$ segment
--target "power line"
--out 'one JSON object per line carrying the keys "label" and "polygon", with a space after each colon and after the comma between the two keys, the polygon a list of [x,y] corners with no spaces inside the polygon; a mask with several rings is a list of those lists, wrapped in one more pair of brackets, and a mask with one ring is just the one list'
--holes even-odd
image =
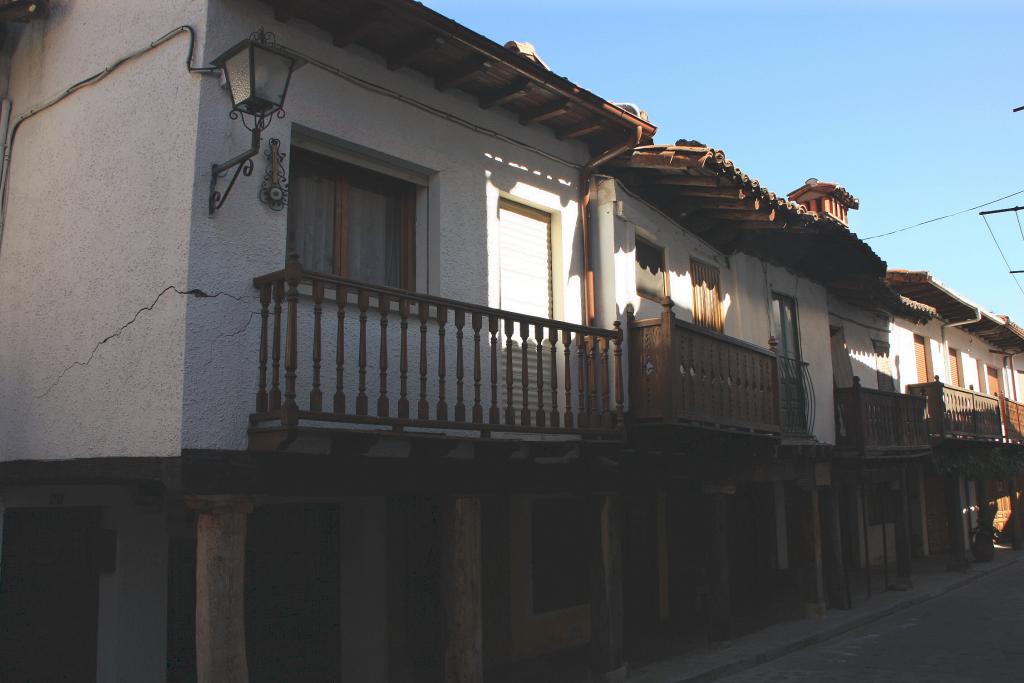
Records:
{"label": "power line", "polygon": [[961,210],[953,213],[930,219],[908,226],[888,232],[862,238],[865,241],[888,236],[928,224],[943,220],[975,210],[1024,193],[1024,188],[1005,196],[986,202],[982,204]]}
{"label": "power line", "polygon": [[983,214],[981,214],[990,235],[1008,271],[1020,292],[1024,296],[1024,289],[1021,285],[1011,267],[989,224],[987,217]]}

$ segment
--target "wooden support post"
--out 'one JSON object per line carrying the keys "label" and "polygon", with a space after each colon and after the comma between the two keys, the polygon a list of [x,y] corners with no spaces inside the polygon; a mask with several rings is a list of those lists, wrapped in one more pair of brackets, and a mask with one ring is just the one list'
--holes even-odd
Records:
{"label": "wooden support post", "polygon": [[822,561],[822,533],[819,506],[819,487],[814,485],[813,481],[807,496],[808,502],[806,525],[806,555],[804,561],[805,570],[804,581],[804,597],[805,611],[808,616],[823,617],[826,610]]}
{"label": "wooden support post", "polygon": [[1014,550],[1019,550],[1024,549],[1024,519],[1021,518],[1024,513],[1024,501],[1019,494],[1021,486],[1021,478],[1017,476],[1011,478],[1010,496],[1011,498],[1011,532],[1012,546]]}
{"label": "wooden support post", "polygon": [[594,495],[588,502],[588,523],[590,527],[591,607],[591,631],[589,655],[590,680],[595,683],[610,683],[627,680],[627,670],[623,649],[623,610],[621,532],[621,501],[617,495]]}
{"label": "wooden support post", "polygon": [[950,550],[950,556],[947,568],[954,571],[963,571],[970,565],[963,522],[966,503],[963,498],[963,488],[960,484],[958,475],[951,474],[946,476],[947,513],[949,529]]}
{"label": "wooden support post", "polygon": [[244,584],[247,517],[253,506],[245,499],[200,499],[188,502],[197,511],[196,560],[196,653],[197,683],[249,683],[247,664],[244,601]]}
{"label": "wooden support post", "polygon": [[731,601],[729,543],[730,511],[731,497],[723,491],[706,496],[710,505],[711,517],[710,580],[710,610],[709,639],[714,642],[728,641],[731,637]]}
{"label": "wooden support post", "polygon": [[824,563],[827,568],[826,582],[829,606],[839,609],[851,609],[851,603],[843,547],[844,547],[839,500],[839,489],[835,486],[831,486],[822,491],[822,504],[824,508],[825,522],[826,557],[828,561]]}
{"label": "wooden support post", "polygon": [[465,497],[452,497],[444,502],[444,548],[442,576],[445,622],[444,655],[444,683],[483,683],[482,642],[481,537],[481,506],[479,498]]}
{"label": "wooden support post", "polygon": [[906,467],[901,467],[899,471],[900,481],[900,487],[897,493],[897,503],[895,513],[895,534],[897,569],[897,579],[901,587],[912,587],[912,542],[909,493],[910,479]]}

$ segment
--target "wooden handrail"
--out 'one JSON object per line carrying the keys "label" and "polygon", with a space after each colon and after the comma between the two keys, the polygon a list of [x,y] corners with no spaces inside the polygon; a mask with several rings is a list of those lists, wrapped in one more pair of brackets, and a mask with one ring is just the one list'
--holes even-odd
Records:
{"label": "wooden handrail", "polygon": [[996,397],[965,389],[949,386],[937,380],[932,382],[907,385],[907,393],[921,395],[927,397],[929,433],[939,437],[956,437],[979,438],[989,440],[1002,440],[1003,436],[1002,429],[1003,425],[1000,400]]}
{"label": "wooden handrail", "polygon": [[[537,317],[303,270],[294,256],[285,269],[253,279],[262,306],[255,422],[276,418],[290,428],[303,419],[417,426],[446,426],[490,432],[507,430],[552,433],[620,433],[623,427],[622,352],[623,333],[618,325],[610,330]],[[418,402],[413,405],[410,394],[410,371]],[[280,392],[282,352],[284,359],[284,392]],[[332,406],[324,406],[324,391],[333,395]],[[323,336],[335,334],[335,343],[323,344]],[[324,305],[335,308],[336,314],[324,316]],[[466,353],[472,355],[467,373]]]}

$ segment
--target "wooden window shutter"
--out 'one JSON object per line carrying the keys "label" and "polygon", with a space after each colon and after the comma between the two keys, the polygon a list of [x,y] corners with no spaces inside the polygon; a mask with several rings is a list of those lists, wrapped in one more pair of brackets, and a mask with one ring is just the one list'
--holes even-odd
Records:
{"label": "wooden window shutter", "polygon": [[999,373],[998,369],[987,365],[988,385],[988,393],[995,395],[1002,395],[1003,391],[1001,390]]}
{"label": "wooden window shutter", "polygon": [[894,379],[889,355],[890,349],[888,342],[877,340],[872,340],[872,342],[876,356],[877,387],[881,391],[894,392]]}
{"label": "wooden window shutter", "polygon": [[950,374],[950,383],[957,387],[963,388],[964,384],[963,369],[960,360],[960,353],[957,349],[950,347],[948,351],[949,356]]}
{"label": "wooden window shutter", "polygon": [[931,375],[928,359],[928,342],[923,336],[914,334],[914,345],[915,359],[917,374],[917,382],[922,383],[930,382],[933,379]]}
{"label": "wooden window shutter", "polygon": [[724,322],[721,301],[720,273],[717,267],[691,259],[691,275],[693,286],[693,315],[694,323],[719,332],[724,331]]}

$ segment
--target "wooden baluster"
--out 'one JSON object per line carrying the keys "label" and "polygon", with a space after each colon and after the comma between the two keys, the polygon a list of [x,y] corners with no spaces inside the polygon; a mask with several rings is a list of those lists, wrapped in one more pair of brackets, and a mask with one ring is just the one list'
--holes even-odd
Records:
{"label": "wooden baluster", "polygon": [[489,411],[489,422],[497,425],[500,421],[500,411],[498,405],[498,362],[499,352],[497,335],[499,331],[499,319],[494,315],[490,315],[488,319],[491,351],[490,358],[491,403]]}
{"label": "wooden baluster", "polygon": [[422,302],[418,302],[418,315],[420,322],[420,396],[418,404],[418,418],[422,420],[429,419],[429,405],[427,399],[427,323],[429,312],[429,304]]}
{"label": "wooden baluster", "polygon": [[613,325],[615,331],[614,346],[614,372],[615,394],[615,424],[612,426],[621,427],[624,422],[624,403],[623,386],[622,363],[622,350],[623,334],[620,321],[616,320]]}
{"label": "wooden baluster", "polygon": [[513,356],[512,337],[514,330],[514,320],[507,318],[504,321],[504,329],[506,340],[506,360],[505,364],[506,368],[506,399],[505,422],[510,425],[515,424],[515,417],[513,403],[513,371],[512,362]]}
{"label": "wooden baluster", "polygon": [[437,310],[438,332],[439,343],[438,356],[439,399],[436,412],[438,420],[447,420],[446,383],[446,350],[445,341],[447,317],[447,307],[438,305]]}
{"label": "wooden baluster", "polygon": [[280,373],[282,320],[282,304],[284,296],[284,281],[278,281],[273,284],[274,312],[274,324],[272,358],[271,389],[269,395],[269,411],[279,410],[281,406]]}
{"label": "wooden baluster", "polygon": [[356,414],[362,416],[368,415],[368,399],[366,391],[367,345],[367,313],[369,305],[369,292],[363,289],[358,292],[359,324],[358,370],[358,391],[356,401]]}
{"label": "wooden baluster", "polygon": [[322,351],[321,343],[322,329],[322,307],[324,296],[324,284],[319,280],[313,279],[312,289],[314,304],[314,325],[312,355],[313,373],[312,386],[309,398],[309,411],[314,412],[322,412],[322,394],[320,386]]}
{"label": "wooden baluster", "polygon": [[557,361],[557,344],[559,336],[559,330],[552,325],[549,329],[550,376],[551,409],[550,412],[550,427],[559,427],[558,394],[558,387],[557,380],[558,376]]}
{"label": "wooden baluster", "polygon": [[611,402],[611,386],[610,363],[609,351],[610,341],[608,337],[600,337],[601,366],[600,371],[602,379],[602,406],[604,410],[603,419],[604,426],[611,429],[615,423],[615,418]]}
{"label": "wooden baluster", "polygon": [[398,406],[398,417],[404,419],[409,418],[409,404],[407,388],[408,362],[408,320],[410,309],[409,300],[402,297],[399,301],[401,342],[400,357],[400,396]]}
{"label": "wooden baluster", "polygon": [[577,414],[578,418],[577,423],[580,428],[584,428],[589,426],[589,422],[588,407],[585,398],[586,376],[586,353],[584,336],[582,332],[576,332],[576,343],[578,379],[577,386],[578,399]]}
{"label": "wooden baluster", "polygon": [[472,409],[472,422],[480,425],[483,421],[483,413],[481,399],[481,354],[480,333],[482,326],[482,315],[478,312],[473,312],[471,319],[471,323],[473,331],[474,357],[474,363],[473,370],[474,376],[474,401]]}
{"label": "wooden baluster", "polygon": [[345,322],[345,309],[347,305],[347,287],[339,284],[335,289],[337,320],[336,351],[336,384],[333,402],[333,413],[342,414],[346,411],[344,388]]}
{"label": "wooden baluster", "polygon": [[520,413],[521,424],[528,427],[531,423],[531,414],[529,406],[529,368],[528,363],[529,323],[524,321],[520,321],[521,353],[521,377],[522,405]]}
{"label": "wooden baluster", "polygon": [[285,382],[284,399],[281,411],[282,424],[286,426],[293,426],[298,424],[298,407],[296,401],[296,380],[298,353],[298,286],[302,277],[302,269],[296,254],[291,254],[285,269],[285,274],[287,285],[287,325],[285,347]]}
{"label": "wooden baluster", "polygon": [[458,308],[455,312],[456,342],[457,353],[456,364],[457,396],[456,395],[455,418],[456,422],[465,422],[466,418],[466,411],[464,401],[464,347],[463,343],[464,337],[465,311]]}
{"label": "wooden baluster", "polygon": [[381,417],[388,417],[390,413],[390,406],[387,391],[388,352],[387,333],[388,315],[391,303],[390,298],[381,292],[378,296],[378,308],[380,317],[379,364],[379,395],[377,405],[377,414]]}
{"label": "wooden baluster", "polygon": [[596,427],[600,425],[600,413],[598,401],[598,394],[600,387],[600,378],[598,368],[598,338],[592,335],[586,338],[588,378],[589,383],[588,424],[591,427]]}
{"label": "wooden baluster", "polygon": [[536,415],[536,425],[540,427],[546,426],[547,420],[547,416],[544,407],[544,379],[543,362],[544,346],[543,342],[544,338],[544,327],[540,324],[535,324],[536,357],[537,361],[536,366],[536,384],[538,404]]}
{"label": "wooden baluster", "polygon": [[564,382],[564,418],[563,423],[566,429],[572,429],[574,425],[572,407],[572,369],[571,358],[572,338],[570,330],[564,329],[562,332],[562,342],[564,357],[564,366],[563,370]]}
{"label": "wooden baluster", "polygon": [[267,378],[268,346],[268,328],[269,308],[272,284],[264,284],[260,286],[261,322],[259,364],[259,385],[256,400],[256,413],[263,413],[267,411],[268,405]]}

